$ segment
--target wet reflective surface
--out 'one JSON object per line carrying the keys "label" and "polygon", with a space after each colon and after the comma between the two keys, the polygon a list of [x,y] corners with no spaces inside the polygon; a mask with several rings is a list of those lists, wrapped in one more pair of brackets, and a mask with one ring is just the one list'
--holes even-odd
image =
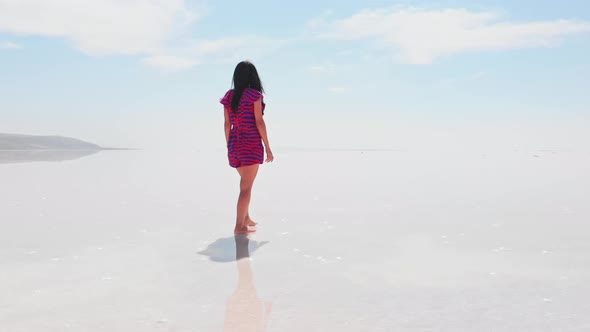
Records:
{"label": "wet reflective surface", "polygon": [[0,150],[0,164],[11,163],[41,162],[55,162],[71,160],[82,158],[100,152],[100,150],[91,150],[89,151],[81,150],[12,150]]}
{"label": "wet reflective surface", "polygon": [[0,165],[0,295],[0,321],[5,331],[485,331],[583,331],[589,329],[590,266],[589,221],[590,153],[549,151],[509,151],[493,153],[458,153],[390,151],[276,151],[276,163],[262,167],[254,187],[251,215],[259,224],[259,232],[248,237],[232,236],[238,174],[227,167],[224,151],[165,153],[141,151],[110,151],[60,163],[9,163]]}

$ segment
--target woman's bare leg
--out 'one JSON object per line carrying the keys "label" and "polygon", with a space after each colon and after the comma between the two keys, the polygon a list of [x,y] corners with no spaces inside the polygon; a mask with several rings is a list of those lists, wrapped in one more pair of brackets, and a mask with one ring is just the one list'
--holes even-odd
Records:
{"label": "woman's bare leg", "polygon": [[239,167],[238,171],[241,177],[240,184],[240,193],[237,205],[237,214],[235,230],[236,233],[244,233],[251,232],[248,228],[248,222],[252,220],[249,217],[249,213],[248,213],[252,187],[258,171],[259,164],[249,166]]}
{"label": "woman's bare leg", "polygon": [[[252,220],[249,214],[249,208],[246,213],[246,217],[245,219],[246,221],[246,225],[250,227],[254,227],[258,224]],[[238,168],[238,171],[242,177],[242,168]]]}

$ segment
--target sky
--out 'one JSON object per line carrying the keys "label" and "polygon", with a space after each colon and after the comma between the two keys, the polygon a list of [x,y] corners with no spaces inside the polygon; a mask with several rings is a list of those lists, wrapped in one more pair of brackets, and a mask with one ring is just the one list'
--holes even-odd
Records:
{"label": "sky", "polygon": [[223,117],[219,100],[231,85],[231,76],[238,61],[249,59],[257,66],[265,87],[266,115],[271,144],[276,147],[337,148],[451,148],[472,147],[514,149],[587,149],[590,138],[590,2],[583,0],[548,1],[542,0],[342,1],[281,2],[277,1],[89,0],[0,0],[0,132],[71,136],[110,147],[201,149],[224,148]]}

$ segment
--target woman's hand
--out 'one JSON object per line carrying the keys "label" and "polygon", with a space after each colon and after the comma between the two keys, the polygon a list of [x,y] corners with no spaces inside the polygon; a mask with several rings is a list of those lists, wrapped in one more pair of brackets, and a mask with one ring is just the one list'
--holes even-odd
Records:
{"label": "woman's hand", "polygon": [[270,148],[266,148],[266,153],[267,157],[265,161],[268,163],[268,162],[272,162],[274,159],[273,153],[272,152]]}

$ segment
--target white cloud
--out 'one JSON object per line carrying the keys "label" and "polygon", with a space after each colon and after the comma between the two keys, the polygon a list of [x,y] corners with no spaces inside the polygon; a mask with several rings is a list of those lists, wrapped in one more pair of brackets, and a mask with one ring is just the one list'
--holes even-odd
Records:
{"label": "white cloud", "polygon": [[61,37],[71,41],[78,50],[91,55],[142,54],[155,52],[168,42],[173,36],[195,20],[199,16],[187,8],[184,0],[100,0],[0,0],[0,31],[21,35],[35,35]]}
{"label": "white cloud", "polygon": [[523,48],[548,47],[557,45],[565,36],[590,31],[590,22],[562,20],[517,23],[501,20],[498,14],[491,12],[473,12],[463,9],[427,10],[394,7],[386,9],[366,10],[347,18],[332,20],[325,18],[313,21],[309,28],[319,32],[319,36],[326,38],[357,40],[370,40],[378,45],[392,50],[399,62],[418,64],[426,64],[431,63],[440,57],[475,51],[504,50]]}
{"label": "white cloud", "polygon": [[143,59],[143,63],[150,66],[160,69],[164,71],[177,71],[189,69],[193,67],[199,63],[199,61],[195,59],[185,58],[172,55],[155,55]]}
{"label": "white cloud", "polygon": [[158,68],[165,71],[177,71],[191,68],[197,64],[206,63],[233,63],[238,61],[256,58],[265,54],[281,46],[285,41],[255,36],[240,36],[238,37],[229,37],[212,40],[184,40],[183,46],[170,48],[160,53],[144,58],[143,62],[147,65]]}
{"label": "white cloud", "polygon": [[223,39],[211,40],[206,40],[201,42],[195,47],[197,52],[203,54],[213,54],[227,51],[235,49],[247,45],[247,41],[243,38],[221,38]]}
{"label": "white cloud", "polygon": [[325,63],[327,64],[315,65],[306,67],[306,70],[310,72],[319,73],[333,73],[336,71],[336,67],[334,64],[330,63]]}
{"label": "white cloud", "polygon": [[84,53],[93,56],[127,55],[140,56],[144,64],[166,71],[175,71],[189,69],[202,62],[225,62],[260,55],[282,45],[280,41],[253,36],[243,36],[213,40],[193,40],[189,35],[189,30],[205,10],[200,7],[198,11],[188,7],[189,1],[182,0],[11,0],[0,0],[0,32],[22,35],[30,35],[62,38],[71,42],[75,48]]}
{"label": "white cloud", "polygon": [[12,50],[21,49],[22,47],[22,45],[12,42],[0,42],[0,50]]}
{"label": "white cloud", "polygon": [[194,42],[191,52],[212,62],[232,62],[260,56],[271,51],[281,47],[288,41],[283,39],[268,38],[259,36],[241,35],[243,36],[221,38],[214,40],[201,40]]}
{"label": "white cloud", "polygon": [[328,91],[334,93],[346,93],[352,91],[348,88],[344,87],[332,87],[328,88]]}

